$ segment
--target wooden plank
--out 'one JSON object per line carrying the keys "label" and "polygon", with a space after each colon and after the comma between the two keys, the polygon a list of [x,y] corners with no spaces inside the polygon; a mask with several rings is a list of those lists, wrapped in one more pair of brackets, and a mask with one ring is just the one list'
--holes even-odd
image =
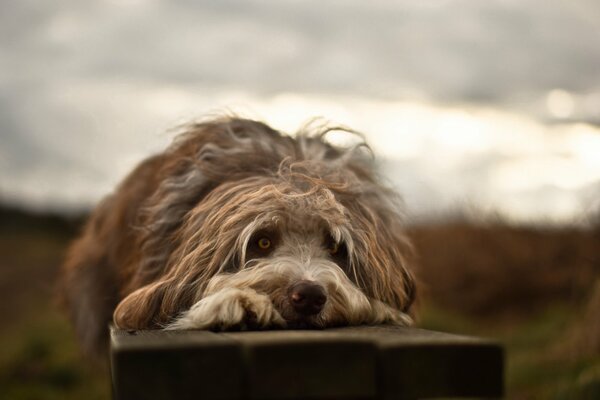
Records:
{"label": "wooden plank", "polygon": [[503,354],[501,346],[487,340],[410,328],[386,326],[363,326],[315,331],[280,331],[217,333],[201,331],[174,332],[156,331],[140,331],[134,336],[122,331],[113,331],[112,351],[113,375],[115,393],[119,399],[158,398],[281,399],[403,399],[441,397],[500,397],[503,393]]}
{"label": "wooden plank", "polygon": [[465,336],[442,333],[413,328],[385,326],[343,328],[344,335],[372,338],[379,350],[380,395],[382,399],[449,397],[486,397],[495,398],[503,396],[504,355],[502,347],[492,341]]}
{"label": "wooden plank", "polygon": [[243,362],[240,347],[234,342],[212,332],[200,331],[138,331],[130,332],[118,330],[111,330],[111,372],[113,383],[113,397],[118,400],[153,399],[238,399],[242,397],[243,371]]}
{"label": "wooden plank", "polygon": [[375,399],[377,395],[377,380],[376,349],[370,339],[349,337],[343,334],[325,331],[266,331],[259,332],[229,333],[225,335],[239,342],[245,349],[247,367],[247,398],[267,400],[284,399]]}

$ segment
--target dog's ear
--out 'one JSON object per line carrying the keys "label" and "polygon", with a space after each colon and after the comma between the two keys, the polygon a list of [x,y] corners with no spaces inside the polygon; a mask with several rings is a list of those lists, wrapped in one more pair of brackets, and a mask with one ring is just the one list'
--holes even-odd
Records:
{"label": "dog's ear", "polygon": [[416,280],[414,275],[415,261],[414,250],[400,223],[397,216],[395,220],[390,215],[390,219],[386,218],[381,220],[382,224],[377,227],[378,234],[375,243],[370,244],[373,248],[376,255],[378,251],[380,255],[379,259],[385,272],[388,285],[382,284],[392,305],[393,304],[404,313],[411,314],[417,297]]}
{"label": "dog's ear", "polygon": [[382,301],[406,313],[410,313],[416,299],[416,282],[412,271],[414,260],[414,251],[410,242],[404,232],[401,218],[397,211],[397,207],[390,199],[394,197],[393,193],[375,186],[370,193],[357,201],[350,201],[346,205],[351,211],[354,227],[353,231],[356,262],[359,266],[357,270],[362,288],[367,292],[369,296]]}
{"label": "dog's ear", "polygon": [[[169,313],[163,310],[164,306],[165,297],[169,289],[169,283],[164,281],[160,281],[145,286],[136,290],[120,302],[116,308],[113,315],[113,321],[116,326],[121,329],[142,329],[157,328],[166,325],[173,316]],[[178,305],[183,308],[187,305],[182,303]],[[178,314],[177,310],[172,310],[174,315]]]}

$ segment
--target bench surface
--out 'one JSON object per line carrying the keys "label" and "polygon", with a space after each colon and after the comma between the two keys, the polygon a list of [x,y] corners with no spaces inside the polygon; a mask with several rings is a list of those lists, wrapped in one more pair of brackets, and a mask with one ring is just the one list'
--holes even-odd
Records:
{"label": "bench surface", "polygon": [[148,399],[407,399],[439,397],[501,397],[503,393],[503,350],[498,344],[482,339],[410,328],[386,326],[364,326],[311,331],[274,331],[217,333],[205,331],[126,331],[112,329],[111,334],[111,368],[114,398],[121,400]]}

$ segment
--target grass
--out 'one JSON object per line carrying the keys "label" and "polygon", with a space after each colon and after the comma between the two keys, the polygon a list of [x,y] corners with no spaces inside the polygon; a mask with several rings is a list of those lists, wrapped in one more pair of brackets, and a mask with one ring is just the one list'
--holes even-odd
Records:
{"label": "grass", "polygon": [[507,361],[507,384],[512,398],[545,398],[549,399],[572,398],[600,398],[600,359],[596,353],[581,357],[575,357],[567,351],[561,344],[569,339],[570,327],[576,322],[570,310],[558,307],[546,311],[541,315],[521,325],[508,335],[500,336],[500,340],[505,344],[508,356]]}
{"label": "grass", "polygon": [[0,385],[3,389],[0,398],[31,400],[46,399],[50,400],[75,399],[110,399],[110,390],[106,367],[88,365],[79,355],[77,347],[66,320],[52,307],[47,304],[35,308],[29,312],[24,320],[10,326],[0,337],[3,344],[0,354]]}
{"label": "grass", "polygon": [[[546,231],[500,225],[483,227],[458,223],[416,228],[411,232],[420,256],[420,276],[425,289],[419,324],[424,328],[493,338],[505,345],[507,399],[600,399],[600,359],[598,323],[600,312],[600,283],[596,285],[596,294],[592,296],[594,283],[600,275],[600,236],[597,230],[580,231],[567,229]],[[0,289],[4,295],[0,308],[4,321],[11,321],[0,326],[0,399],[22,400],[85,399],[110,399],[109,373],[105,365],[93,365],[81,357],[68,322],[52,302],[52,288],[65,247],[77,229],[60,219],[46,219],[8,213],[9,218],[0,219]]]}
{"label": "grass", "polygon": [[2,320],[11,322],[0,327],[0,399],[30,400],[110,399],[110,386],[107,367],[90,364],[81,358],[68,322],[57,308],[53,299],[54,284],[60,262],[67,244],[76,230],[68,223],[55,217],[48,218],[10,214],[0,225],[0,289],[5,296],[0,305]]}

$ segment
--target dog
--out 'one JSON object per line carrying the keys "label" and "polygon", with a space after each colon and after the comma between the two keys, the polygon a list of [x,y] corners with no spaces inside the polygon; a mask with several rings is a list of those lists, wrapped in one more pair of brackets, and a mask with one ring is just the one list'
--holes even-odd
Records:
{"label": "dog", "polygon": [[146,159],[93,211],[79,238],[71,245],[62,269],[61,293],[83,347],[92,353],[106,348],[109,324],[125,330],[154,329],[180,330],[185,329],[233,330],[322,328],[364,324],[389,324],[410,325],[416,292],[411,245],[404,232],[397,195],[378,181],[371,152],[364,142],[343,148],[327,141],[328,133],[339,129],[358,136],[348,129],[309,124],[292,138],[260,122],[229,115],[188,125],[165,151]]}

